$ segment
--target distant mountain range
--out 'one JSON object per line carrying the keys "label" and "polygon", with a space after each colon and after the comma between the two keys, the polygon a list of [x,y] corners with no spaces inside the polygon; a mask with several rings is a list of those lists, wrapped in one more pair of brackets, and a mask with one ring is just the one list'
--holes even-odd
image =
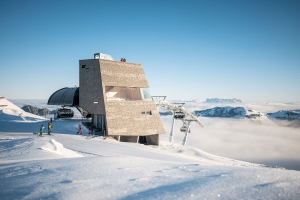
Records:
{"label": "distant mountain range", "polygon": [[[208,109],[202,110],[195,110],[193,113],[196,115],[206,117],[212,117],[231,118],[242,119],[246,118],[251,119],[259,119],[263,117],[266,117],[270,119],[286,119],[290,120],[295,119],[299,119],[300,121],[300,110],[282,110],[272,113],[264,113],[260,112],[244,107],[236,107],[226,106],[224,107],[216,107]],[[50,111],[49,109],[45,108],[41,109],[30,105],[26,105],[21,108],[23,110],[29,113],[31,113],[40,116],[44,116],[46,112],[46,114],[54,114],[56,110]],[[206,102],[223,102],[229,103],[229,101],[240,102],[242,101],[238,99],[222,99],[214,98],[212,99],[207,99]],[[160,112],[160,116],[172,115],[172,112]]]}
{"label": "distant mountain range", "polygon": [[285,110],[282,110],[278,111],[274,113],[267,113],[267,116],[271,118],[282,119],[300,119],[300,110],[290,110],[292,111]]}
{"label": "distant mountain range", "polygon": [[53,111],[48,110],[50,109],[45,108],[41,109],[30,105],[25,105],[27,106],[23,106],[21,109],[29,113],[30,113],[40,116],[44,116],[45,114],[49,115],[47,114],[53,114],[55,113],[54,109]]}
{"label": "distant mountain range", "polygon": [[207,98],[205,101],[205,103],[241,103],[243,102],[239,99],[233,98],[234,99],[229,99],[213,98]]}
{"label": "distant mountain range", "polygon": [[216,107],[209,109],[202,110],[198,110],[194,111],[194,114],[197,115],[207,117],[212,117],[233,118],[237,118],[241,119],[243,118],[258,119],[266,116],[271,119],[300,119],[300,110],[295,110],[291,111],[285,110],[281,110],[277,112],[265,114],[245,107],[232,107],[228,106],[226,107]]}
{"label": "distant mountain range", "polygon": [[235,118],[251,118],[255,119],[261,117],[262,115],[262,113],[243,107],[232,107],[229,106],[225,107],[215,107],[210,109],[194,111],[195,116],[196,115],[208,117],[216,117]]}

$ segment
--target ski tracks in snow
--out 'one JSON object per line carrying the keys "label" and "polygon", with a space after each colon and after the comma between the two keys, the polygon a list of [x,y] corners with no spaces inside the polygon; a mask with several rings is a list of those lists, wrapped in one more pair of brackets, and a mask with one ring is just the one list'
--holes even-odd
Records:
{"label": "ski tracks in snow", "polygon": [[0,141],[0,159],[7,159],[7,158],[11,159],[17,156],[27,154],[30,152],[30,147],[33,146],[34,142],[34,138],[15,138],[11,137],[9,138],[1,138]]}

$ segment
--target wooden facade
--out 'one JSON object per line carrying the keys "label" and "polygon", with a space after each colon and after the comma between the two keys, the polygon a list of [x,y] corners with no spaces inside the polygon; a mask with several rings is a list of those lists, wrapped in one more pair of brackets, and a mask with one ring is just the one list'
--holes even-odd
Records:
{"label": "wooden facade", "polygon": [[91,59],[87,60],[79,60],[79,105],[85,110],[92,114],[95,127],[101,126],[104,128],[107,135],[115,136],[122,141],[138,142],[140,136],[144,136],[146,139],[148,144],[154,144],[159,145],[159,134],[165,133],[165,131],[158,111],[154,102],[150,99],[145,99],[143,91],[143,88],[150,88],[144,72],[142,65],[133,63],[121,62],[111,60],[97,59]]}

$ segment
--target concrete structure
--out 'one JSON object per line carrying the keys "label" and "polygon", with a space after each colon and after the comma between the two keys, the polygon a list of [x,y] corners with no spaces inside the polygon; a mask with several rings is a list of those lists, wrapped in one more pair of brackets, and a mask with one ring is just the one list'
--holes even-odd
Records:
{"label": "concrete structure", "polygon": [[109,55],[95,54],[94,59],[82,60],[79,61],[79,106],[92,115],[92,121],[93,125],[108,135],[116,137],[119,141],[136,142],[159,145],[159,134],[165,133],[155,102],[151,98],[148,82],[141,64],[113,61]]}

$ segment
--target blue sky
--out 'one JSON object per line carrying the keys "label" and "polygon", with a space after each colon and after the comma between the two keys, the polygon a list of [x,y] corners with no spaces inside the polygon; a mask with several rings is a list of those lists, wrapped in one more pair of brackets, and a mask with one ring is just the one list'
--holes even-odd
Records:
{"label": "blue sky", "polygon": [[142,63],[149,83],[152,95],[166,95],[168,99],[179,99],[186,100],[212,98],[238,98],[244,101],[278,101],[285,102],[300,101],[300,1],[253,0],[249,1],[215,0],[211,1],[145,0],[110,1],[44,0],[0,0],[0,62],[0,95],[10,99],[48,99],[52,93],[63,87],[79,86],[78,69],[78,59],[92,59],[94,53],[100,52],[109,54],[117,60],[124,56],[128,62]]}

